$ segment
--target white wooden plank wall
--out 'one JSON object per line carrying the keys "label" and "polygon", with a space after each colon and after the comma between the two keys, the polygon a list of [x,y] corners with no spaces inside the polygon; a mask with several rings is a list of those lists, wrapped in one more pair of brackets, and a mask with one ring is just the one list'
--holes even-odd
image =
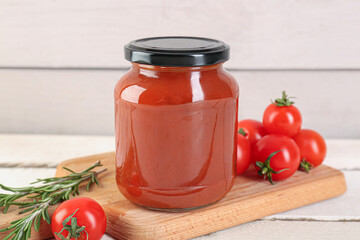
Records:
{"label": "white wooden plank wall", "polygon": [[232,59],[228,66],[241,69],[276,68],[358,68],[360,64],[359,24],[360,18],[360,0],[333,0],[329,1],[317,0],[308,1],[294,0],[273,0],[269,1],[257,0],[167,0],[109,0],[105,1],[91,0],[0,0],[0,6],[0,66],[84,67],[123,67],[128,65],[122,57],[122,48],[125,43],[135,38],[163,35],[191,35],[218,38],[230,44],[232,49]]}
{"label": "white wooden plank wall", "polygon": [[112,94],[114,84],[129,65],[123,58],[123,45],[134,38],[163,35],[190,35],[211,37],[223,40],[231,45],[231,59],[226,65],[238,80],[241,88],[240,118],[260,118],[264,108],[274,96],[278,96],[283,89],[287,89],[290,94],[298,97],[297,103],[303,114],[305,127],[316,129],[326,137],[339,138],[360,138],[360,94],[360,13],[360,1],[354,0],[311,1],[281,0],[264,1],[230,0],[193,0],[189,1],[141,0],[104,1],[86,0],[71,1],[41,0],[0,0],[0,133],[101,134],[113,134],[113,109]]}

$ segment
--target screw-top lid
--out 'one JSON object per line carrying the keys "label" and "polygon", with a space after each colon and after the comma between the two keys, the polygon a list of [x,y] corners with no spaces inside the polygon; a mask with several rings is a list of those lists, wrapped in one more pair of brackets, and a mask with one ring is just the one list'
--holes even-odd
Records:
{"label": "screw-top lid", "polygon": [[126,59],[132,62],[160,66],[166,66],[181,67],[198,66],[211,65],[223,62],[229,59],[229,46],[223,42],[214,39],[195,37],[188,37],[174,36],[172,37],[159,37],[139,39],[132,41],[124,47],[125,53],[125,59]]}

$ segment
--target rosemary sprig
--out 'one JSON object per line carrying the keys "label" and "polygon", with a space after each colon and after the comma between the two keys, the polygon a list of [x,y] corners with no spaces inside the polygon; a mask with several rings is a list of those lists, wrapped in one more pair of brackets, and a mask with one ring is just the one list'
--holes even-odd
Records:
{"label": "rosemary sprig", "polygon": [[[59,202],[70,199],[70,195],[79,195],[79,187],[80,183],[89,180],[87,187],[87,191],[93,183],[99,185],[97,178],[97,176],[108,169],[104,169],[97,171],[92,171],[95,167],[103,166],[99,161],[90,167],[80,172],[75,172],[65,167],[63,168],[71,173],[69,175],[62,177],[54,177],[42,179],[38,179],[29,186],[28,187],[16,188],[8,187],[0,184],[0,188],[13,193],[6,194],[0,194],[0,207],[5,207],[4,212],[5,214],[10,206],[19,206],[19,209],[23,209],[18,213],[21,214],[31,212],[31,213],[22,218],[16,220],[10,223],[8,227],[0,230],[0,232],[4,232],[12,230],[3,240],[11,239],[16,240],[25,240],[31,238],[31,230],[32,224],[37,232],[39,230],[41,218],[50,224],[50,217],[48,211],[49,206],[54,205]],[[29,201],[22,202],[16,201],[26,196]]]}

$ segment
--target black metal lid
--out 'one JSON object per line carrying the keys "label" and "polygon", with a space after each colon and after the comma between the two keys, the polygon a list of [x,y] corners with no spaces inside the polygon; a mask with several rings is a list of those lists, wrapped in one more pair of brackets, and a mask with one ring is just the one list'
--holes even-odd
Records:
{"label": "black metal lid", "polygon": [[221,41],[207,38],[175,36],[169,36],[167,37],[157,37],[140,39],[132,41],[124,47],[125,53],[125,59],[137,63],[160,66],[186,67],[191,66],[198,66],[211,65],[223,62],[229,59],[229,46]]}

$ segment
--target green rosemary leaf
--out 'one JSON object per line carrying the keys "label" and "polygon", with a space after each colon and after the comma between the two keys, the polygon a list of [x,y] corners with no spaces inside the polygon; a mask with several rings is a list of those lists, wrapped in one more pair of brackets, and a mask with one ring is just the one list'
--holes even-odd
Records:
{"label": "green rosemary leaf", "polygon": [[34,226],[35,231],[39,231],[40,227],[41,219],[41,215],[38,215],[35,217]]}
{"label": "green rosemary leaf", "polygon": [[10,206],[11,205],[7,205],[5,208],[3,213],[6,214]]}
{"label": "green rosemary leaf", "polygon": [[96,175],[95,178],[94,177],[96,185],[100,186],[98,185],[100,185],[98,180],[97,179]]}
{"label": "green rosemary leaf", "polygon": [[35,207],[30,207],[32,208],[28,208],[18,213],[21,214],[22,214],[33,210]]}
{"label": "green rosemary leaf", "polygon": [[91,175],[92,179],[93,184],[95,181],[95,175],[94,173]]}
{"label": "green rosemary leaf", "polygon": [[3,240],[7,240],[13,235],[15,234],[12,232],[6,236]]}
{"label": "green rosemary leaf", "polygon": [[72,170],[66,167],[64,167],[62,168],[68,171],[75,174],[76,173]]}
{"label": "green rosemary leaf", "polygon": [[51,223],[51,219],[47,210],[47,206],[43,211],[45,216],[45,219],[44,219],[49,225]]}
{"label": "green rosemary leaf", "polygon": [[89,183],[87,185],[86,190],[89,191],[91,183],[93,182],[89,181]]}

